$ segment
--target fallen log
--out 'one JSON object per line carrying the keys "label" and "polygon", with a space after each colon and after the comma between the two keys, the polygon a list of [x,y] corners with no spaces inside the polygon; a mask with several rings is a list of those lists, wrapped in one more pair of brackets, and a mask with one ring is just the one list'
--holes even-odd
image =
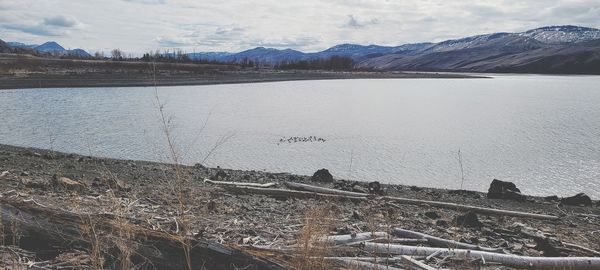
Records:
{"label": "fallen log", "polygon": [[343,235],[339,235],[327,236],[320,239],[320,241],[326,242],[335,245],[346,245],[380,238],[384,238],[389,237],[388,233],[384,232],[367,232],[365,233],[351,234]]}
{"label": "fallen log", "polygon": [[523,212],[506,210],[465,205],[454,203],[434,201],[421,200],[396,197],[389,197],[387,196],[382,198],[385,200],[392,201],[399,203],[417,205],[425,205],[456,210],[463,210],[476,212],[486,214],[493,215],[497,215],[519,217],[536,219],[547,220],[558,220],[559,218],[558,216],[539,214]]}
{"label": "fallen log", "polygon": [[315,192],[325,194],[332,194],[345,196],[360,197],[367,197],[368,195],[369,194],[347,191],[327,188],[309,185],[300,183],[296,183],[287,181],[285,184],[287,187],[291,189],[304,191]]}
{"label": "fallen log", "polygon": [[[519,217],[546,220],[559,220],[557,216],[538,214],[524,212],[487,208],[446,202],[430,201],[386,196],[381,199],[405,204],[420,205],[424,205],[459,210],[464,210],[487,214]],[[354,196],[334,194],[327,194],[316,192],[300,191],[280,189],[266,188],[243,187],[227,185],[225,188],[233,192],[260,194],[270,196],[287,198],[288,197],[306,198],[349,199],[355,201],[366,201],[369,199],[361,193],[356,193],[364,196]],[[398,207],[397,205],[391,204],[390,205]]]}
{"label": "fallen log", "polygon": [[324,257],[325,260],[337,263],[343,265],[349,269],[366,270],[403,270],[395,267],[391,267],[385,264],[385,259],[381,257],[381,263],[374,263],[365,261],[361,261],[360,258],[336,257]]}
{"label": "fallen log", "polygon": [[463,259],[482,259],[487,262],[492,262],[499,263],[506,266],[518,268],[537,269],[568,269],[573,270],[584,269],[588,270],[593,269],[600,269],[600,257],[536,257],[494,253],[482,251],[463,249],[433,248],[435,247],[420,247],[401,245],[380,244],[367,242],[363,245],[365,251],[383,254],[405,255],[416,256],[428,256],[435,253],[442,256],[452,256]]}
{"label": "fallen log", "polygon": [[277,183],[258,183],[238,182],[219,181],[207,179],[204,179],[204,183],[208,183],[218,185],[242,186],[261,188],[267,188],[272,187],[277,185]]}
{"label": "fallen log", "polygon": [[[121,243],[129,243],[126,247],[131,253],[130,261],[134,265],[150,265],[155,269],[187,269],[186,258],[182,243],[186,242],[190,248],[189,252],[192,269],[235,269],[247,267],[251,269],[268,269],[279,270],[284,268],[266,259],[253,256],[240,249],[219,244],[201,239],[187,238],[141,227],[130,223],[124,224],[105,215],[80,215],[46,207],[42,207],[16,199],[0,198],[0,210],[5,239],[19,239],[16,243],[23,249],[34,252],[42,259],[51,259],[64,252],[83,248],[91,251],[94,239],[101,239],[101,252],[106,260],[103,268],[116,269],[122,259],[118,247],[115,243],[115,238]],[[94,232],[94,238],[85,236],[85,227],[92,227]],[[129,237],[124,239],[120,236],[124,229]]]}
{"label": "fallen log", "polygon": [[399,228],[395,228],[392,232],[393,236],[420,239],[426,239],[427,243],[435,247],[452,248],[460,248],[474,250],[479,250],[496,253],[505,253],[503,249],[499,248],[493,248],[483,247],[476,245],[469,244],[437,237],[422,233],[403,229]]}
{"label": "fallen log", "polygon": [[347,199],[355,201],[365,201],[368,199],[365,197],[356,197],[339,195],[331,194],[325,194],[312,192],[302,191],[298,191],[282,189],[264,188],[245,187],[231,186],[222,186],[227,190],[237,193],[248,194],[258,194],[276,197],[285,198],[312,198],[335,199]]}
{"label": "fallen log", "polygon": [[411,257],[406,255],[402,255],[401,257],[405,262],[409,263],[415,267],[413,268],[416,268],[422,270],[435,270],[438,268],[435,268],[417,260]]}

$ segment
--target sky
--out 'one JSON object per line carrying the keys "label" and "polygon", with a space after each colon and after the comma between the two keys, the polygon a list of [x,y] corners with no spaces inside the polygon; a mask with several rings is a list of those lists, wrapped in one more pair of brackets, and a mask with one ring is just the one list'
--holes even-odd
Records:
{"label": "sky", "polygon": [[519,32],[543,26],[558,25],[575,25],[600,28],[600,0],[464,0],[460,1],[446,0],[266,0],[259,1],[249,0],[5,0],[0,0],[0,39],[7,41],[17,41],[29,44],[40,44],[48,40],[56,41],[68,49],[82,48],[90,52],[101,51],[107,52],[115,48],[134,54],[161,49],[180,49],[187,52],[200,51],[226,51],[235,52],[257,47],[289,48],[308,52],[319,51],[335,45],[344,43],[392,45],[443,40],[493,32]]}

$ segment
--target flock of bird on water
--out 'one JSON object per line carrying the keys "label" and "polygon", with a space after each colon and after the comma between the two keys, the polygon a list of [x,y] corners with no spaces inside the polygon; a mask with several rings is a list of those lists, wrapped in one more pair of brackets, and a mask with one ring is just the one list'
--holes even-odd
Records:
{"label": "flock of bird on water", "polygon": [[292,136],[294,137],[285,138],[281,138],[278,143],[278,145],[282,143],[291,143],[310,142],[322,142],[322,143],[326,142],[326,139],[320,137],[314,136],[304,137]]}

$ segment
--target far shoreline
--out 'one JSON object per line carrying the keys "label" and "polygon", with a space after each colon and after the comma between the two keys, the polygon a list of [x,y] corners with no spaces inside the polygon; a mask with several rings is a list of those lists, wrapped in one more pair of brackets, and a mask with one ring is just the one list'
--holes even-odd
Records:
{"label": "far shoreline", "polygon": [[187,74],[168,74],[158,75],[155,80],[146,74],[110,74],[90,73],[62,75],[58,74],[29,74],[25,76],[0,76],[0,90],[19,89],[58,88],[118,87],[179,86],[261,83],[294,81],[317,80],[375,79],[473,79],[492,78],[487,76],[477,75],[469,75],[464,73],[408,72],[383,72],[351,71],[347,72],[321,71],[278,71],[274,70],[262,71],[222,71],[217,73],[201,75]]}

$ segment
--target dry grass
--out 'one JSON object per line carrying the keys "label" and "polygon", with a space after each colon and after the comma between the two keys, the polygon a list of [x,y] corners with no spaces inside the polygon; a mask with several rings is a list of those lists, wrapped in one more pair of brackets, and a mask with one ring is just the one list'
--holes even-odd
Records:
{"label": "dry grass", "polygon": [[333,269],[334,266],[324,258],[332,254],[332,245],[322,239],[331,233],[329,232],[338,225],[339,221],[335,218],[339,216],[339,211],[332,202],[324,205],[313,207],[306,212],[304,218],[304,226],[300,231],[297,239],[299,256],[295,260],[294,265],[296,269],[306,270],[329,269]]}

